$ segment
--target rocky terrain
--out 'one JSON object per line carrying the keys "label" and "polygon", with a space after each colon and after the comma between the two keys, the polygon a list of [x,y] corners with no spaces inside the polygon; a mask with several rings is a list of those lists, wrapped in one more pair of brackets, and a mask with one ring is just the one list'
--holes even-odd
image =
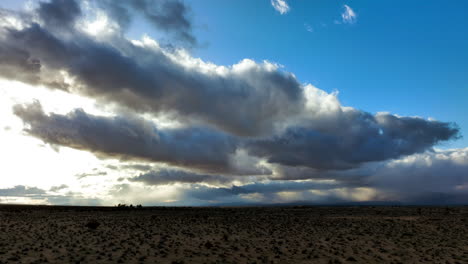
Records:
{"label": "rocky terrain", "polygon": [[273,207],[209,208],[156,208],[77,207],[22,206],[2,205],[0,209],[0,263],[373,263],[468,263],[468,207]]}

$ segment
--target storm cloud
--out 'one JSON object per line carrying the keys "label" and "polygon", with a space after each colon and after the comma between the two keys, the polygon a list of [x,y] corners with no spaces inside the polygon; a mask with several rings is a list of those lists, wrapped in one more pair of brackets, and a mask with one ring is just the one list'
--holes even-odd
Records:
{"label": "storm cloud", "polygon": [[229,155],[234,154],[236,145],[229,136],[217,133],[209,129],[197,128],[193,127],[180,129],[162,130],[157,129],[154,125],[136,117],[132,118],[127,118],[119,116],[109,118],[90,115],[79,109],[66,115],[50,114],[45,114],[40,103],[36,101],[29,105],[15,105],[14,111],[29,127],[25,131],[33,136],[37,137],[48,143],[85,150],[107,157],[119,158],[124,160],[137,158],[152,161],[159,162],[211,171],[218,171],[229,166]]}
{"label": "storm cloud", "polygon": [[140,14],[156,28],[173,34],[178,39],[193,45],[197,42],[195,37],[192,32],[193,28],[192,22],[189,16],[190,9],[184,2],[177,0],[140,0],[126,1],[98,0],[100,1],[95,1],[97,5],[109,11],[114,20],[119,23],[121,27],[125,28],[129,26],[134,16],[134,13]]}
{"label": "storm cloud", "polygon": [[90,115],[79,108],[66,115],[45,114],[40,103],[36,102],[28,105],[16,105],[13,112],[28,125],[26,132],[48,143],[86,150],[108,157],[117,157],[121,159],[140,159],[214,172],[226,172],[234,170],[232,159],[238,149],[246,148],[253,156],[267,158],[268,162],[291,166],[303,166],[321,170],[342,169],[350,169],[366,162],[385,160],[424,151],[439,141],[457,136],[458,130],[447,123],[428,121],[418,118],[400,118],[386,114],[381,114],[375,117],[365,113],[366,119],[361,118],[353,123],[354,133],[341,129],[320,132],[310,129],[287,130],[286,134],[270,139],[249,140],[204,127],[193,127],[159,130],[154,124],[136,116],[101,117]]}
{"label": "storm cloud", "polygon": [[216,184],[218,185],[232,182],[233,178],[217,175],[213,175],[199,174],[180,170],[168,169],[163,169],[156,171],[152,171],[142,174],[130,179],[130,181],[138,182],[142,182],[148,185],[160,185],[180,183],[201,183]]}
{"label": "storm cloud", "polygon": [[75,22],[78,17],[81,16],[81,9],[79,5],[76,1],[72,0],[53,0],[50,2],[40,2],[37,10],[37,14],[43,22],[47,27],[71,27]]}
{"label": "storm cloud", "polygon": [[458,128],[453,124],[435,121],[429,121],[421,118],[399,117],[388,114],[379,114],[375,116],[364,112],[353,110],[343,111],[342,120],[330,126],[318,128],[310,127],[296,127],[288,128],[284,134],[265,139],[254,140],[248,147],[254,155],[268,158],[269,162],[292,166],[305,166],[320,169],[349,169],[365,162],[386,160],[425,151],[441,141],[452,139],[458,137]]}

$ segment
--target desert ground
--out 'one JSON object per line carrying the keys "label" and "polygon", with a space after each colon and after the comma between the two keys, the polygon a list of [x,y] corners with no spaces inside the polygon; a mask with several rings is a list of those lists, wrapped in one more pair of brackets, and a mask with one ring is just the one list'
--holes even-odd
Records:
{"label": "desert ground", "polygon": [[0,263],[468,263],[468,207],[401,207],[397,206],[321,207],[230,207],[224,208],[156,207],[136,209],[109,207],[22,206],[1,205],[0,210]]}

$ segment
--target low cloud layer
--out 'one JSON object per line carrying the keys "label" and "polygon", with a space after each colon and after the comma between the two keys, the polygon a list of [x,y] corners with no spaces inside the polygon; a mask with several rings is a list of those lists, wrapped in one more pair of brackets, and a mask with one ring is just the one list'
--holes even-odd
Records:
{"label": "low cloud layer", "polygon": [[369,170],[366,180],[367,184],[378,188],[386,193],[395,200],[403,200],[419,202],[430,201],[434,202],[440,198],[441,203],[448,201],[452,203],[460,203],[467,202],[468,180],[468,148],[462,149],[439,151],[430,151],[387,162],[377,168]]}
{"label": "low cloud layer", "polygon": [[35,187],[30,187],[21,185],[17,185],[17,186],[10,188],[0,189],[0,196],[21,196],[32,197],[41,196],[46,194],[46,191]]}
{"label": "low cloud layer", "polygon": [[[262,200],[286,201],[301,200],[331,201],[376,199],[416,201],[431,194],[456,195],[467,188],[466,169],[466,150],[434,151],[438,143],[460,138],[460,132],[456,124],[388,113],[374,114],[341,105],[335,93],[327,93],[309,84],[303,84],[291,73],[286,71],[279,65],[268,61],[260,62],[245,59],[234,65],[216,65],[191,56],[188,51],[177,46],[180,41],[193,47],[197,43],[188,6],[179,0],[91,1],[86,3],[73,0],[55,0],[37,4],[35,9],[20,12],[0,9],[0,77],[35,85],[39,89],[57,89],[72,94],[92,98],[111,112],[107,115],[92,115],[82,109],[76,109],[66,114],[46,113],[40,102],[15,105],[12,112],[25,123],[25,133],[55,146],[63,146],[90,152],[101,158],[137,162],[138,175],[116,189],[111,195],[130,195],[134,186],[147,185],[149,189],[168,184],[175,189],[172,199],[194,199],[198,201],[223,202]],[[133,20],[143,18],[166,35],[175,45],[163,45],[146,35],[140,40],[130,40],[125,35]],[[354,24],[357,14],[346,4],[342,22]],[[272,6],[282,14],[289,11],[287,1],[271,0]],[[171,127],[156,123],[162,116],[178,125]]]}
{"label": "low cloud layer", "polygon": [[[408,156],[404,158],[388,161],[373,163],[347,171],[330,171],[324,174],[314,172],[310,170],[302,170],[296,175],[289,174],[297,169],[283,169],[283,178],[249,183],[237,184],[222,182],[232,187],[217,187],[201,185],[203,183],[215,183],[216,178],[208,175],[200,175],[172,170],[156,173],[152,172],[135,177],[130,181],[144,183],[149,186],[179,183],[191,184],[190,187],[180,187],[178,200],[187,201],[196,201],[200,204],[213,204],[236,203],[242,204],[283,203],[341,203],[370,201],[374,203],[389,201],[394,203],[409,204],[462,204],[467,202],[468,180],[468,149],[458,149],[460,150],[432,151]],[[316,180],[298,180],[293,178],[297,175],[303,176],[308,176]],[[132,186],[126,185],[127,192],[132,193]]]}
{"label": "low cloud layer", "polygon": [[214,184],[218,185],[232,182],[232,177],[228,177],[217,175],[211,175],[201,174],[179,170],[169,169],[163,169],[156,171],[151,171],[130,179],[131,181],[136,182],[142,182],[148,185],[163,185],[179,183],[203,183]]}

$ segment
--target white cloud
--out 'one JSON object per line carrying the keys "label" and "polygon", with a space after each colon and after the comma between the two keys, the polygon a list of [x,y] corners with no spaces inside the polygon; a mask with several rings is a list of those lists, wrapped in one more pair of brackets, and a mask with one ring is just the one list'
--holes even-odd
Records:
{"label": "white cloud", "polygon": [[310,24],[306,23],[304,25],[306,30],[309,32],[312,32],[310,33],[314,32],[314,30],[312,26]]}
{"label": "white cloud", "polygon": [[355,23],[357,19],[357,15],[351,7],[347,5],[344,5],[345,11],[341,14],[343,23],[353,24]]}
{"label": "white cloud", "polygon": [[289,12],[290,8],[286,1],[287,0],[271,0],[271,3],[274,8],[281,14],[287,14],[285,13]]}

